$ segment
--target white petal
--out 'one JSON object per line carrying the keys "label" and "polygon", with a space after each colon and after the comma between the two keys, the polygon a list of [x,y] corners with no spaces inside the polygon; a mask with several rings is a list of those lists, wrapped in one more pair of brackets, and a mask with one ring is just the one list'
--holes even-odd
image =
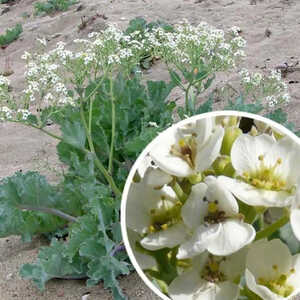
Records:
{"label": "white petal", "polygon": [[200,147],[206,143],[210,137],[211,136],[214,124],[213,118],[205,118],[196,121],[197,139],[197,143],[199,147]]}
{"label": "white petal", "polygon": [[133,182],[130,187],[127,200],[126,209],[126,222],[128,227],[140,233],[144,233],[150,224],[151,219],[149,211],[150,213],[151,208],[156,207],[158,201],[160,201],[161,195],[164,193],[160,190],[155,190],[152,188],[148,187],[141,183],[135,183]]}
{"label": "white petal", "polygon": [[232,192],[238,199],[245,203],[249,205],[255,206],[276,207],[284,207],[290,205],[292,199],[290,194],[286,192],[282,191],[273,191],[261,189],[256,188],[256,187],[242,181],[223,176],[218,177],[218,179],[225,184],[226,188]]}
{"label": "white petal", "polygon": [[289,276],[286,283],[292,285],[295,289],[292,294],[296,294],[300,293],[300,284],[299,286],[300,278],[300,254],[299,254],[292,256],[292,266],[295,271],[292,275]]}
{"label": "white petal", "polygon": [[155,266],[156,266],[156,261],[152,256],[142,253],[138,250],[136,248],[136,242],[141,240],[141,237],[137,233],[132,230],[128,229],[127,231],[130,244],[132,250],[136,260],[139,265],[141,269],[149,269]]}
{"label": "white petal", "polygon": [[200,278],[198,270],[194,269],[191,270],[183,273],[174,279],[169,286],[168,292],[172,300],[195,300],[195,296],[200,287],[203,280]]}
{"label": "white petal", "polygon": [[218,223],[218,225],[214,225],[206,227],[207,226],[202,226],[198,227],[196,231],[195,231],[190,239],[184,243],[180,245],[179,250],[178,248],[177,258],[180,259],[190,258],[195,256],[205,251],[207,247],[208,244],[217,237],[221,227]]}
{"label": "white petal", "polygon": [[218,290],[215,298],[213,299],[216,300],[234,300],[238,299],[239,295],[239,289],[238,285],[232,283],[228,281],[224,282],[222,282],[218,284]]}
{"label": "white petal", "polygon": [[269,151],[271,146],[276,142],[271,136],[264,134],[254,137],[247,134],[243,134],[238,137],[235,141],[232,147],[231,152],[231,158],[232,164],[235,170],[240,174],[246,171],[247,172],[254,170],[259,166],[260,162],[258,159],[258,155],[263,155]]}
{"label": "white petal", "polygon": [[164,172],[160,169],[159,168],[155,168],[149,167],[151,168],[148,168],[144,175],[143,182],[151,187],[156,188],[162,187],[163,185],[167,184],[172,181],[172,176]]}
{"label": "white petal", "polygon": [[203,201],[203,199],[207,190],[207,185],[203,183],[200,183],[193,186],[192,189],[191,193],[182,208],[181,213],[184,223],[191,229],[195,229],[202,224],[204,220],[204,216],[206,215],[207,211],[208,205],[207,201]]}
{"label": "white petal", "polygon": [[[279,274],[287,273],[290,271],[292,264],[292,257],[288,248],[282,241],[278,239],[274,239],[270,241],[266,240],[261,240],[254,243],[251,246],[247,256],[246,265],[250,272],[257,278],[261,277],[267,280],[271,280],[277,278]],[[273,265],[278,266],[275,271]]]}
{"label": "white petal", "polygon": [[290,217],[290,221],[293,232],[297,239],[300,241],[300,209],[292,209],[291,212]]}
{"label": "white petal", "polygon": [[261,297],[265,300],[281,300],[285,299],[283,298],[277,294],[274,293],[266,287],[261,285],[258,285],[256,282],[255,278],[251,272],[247,269],[246,268],[245,275],[246,283],[249,289],[253,292]]}
{"label": "white petal", "polygon": [[197,172],[201,172],[207,169],[208,169],[218,156],[220,152],[221,147],[224,134],[224,129],[220,126],[218,126],[207,142],[199,149],[197,149],[196,162],[196,168]]}
{"label": "white petal", "polygon": [[140,175],[141,178],[143,178],[145,173],[149,167],[153,166],[151,165],[152,159],[149,155],[146,155],[144,159],[143,159],[139,165],[137,170],[139,175]]}
{"label": "white petal", "polygon": [[172,145],[177,144],[178,140],[178,135],[177,131],[173,129],[174,130],[169,130],[161,135],[159,137],[157,142],[154,146],[150,152],[150,155],[153,160],[162,170],[171,175],[181,177],[185,177],[193,174],[194,172],[186,162],[182,158],[175,156],[170,153],[171,147]]}
{"label": "white petal", "polygon": [[214,255],[223,256],[229,255],[239,250],[253,241],[255,237],[256,232],[252,225],[235,220],[226,220],[225,222],[221,223],[221,227],[216,238],[208,243],[207,250]]}
{"label": "white petal", "polygon": [[248,251],[248,247],[245,247],[240,250],[232,254],[233,255],[226,256],[226,259],[221,262],[220,265],[220,271],[225,275],[227,279],[233,282],[234,281],[238,278],[239,278],[244,274],[246,263],[246,259]]}
{"label": "white petal", "polygon": [[169,294],[172,300],[236,300],[239,295],[239,290],[238,286],[232,283],[228,282],[224,282],[217,284],[210,283],[200,278],[199,271],[193,269],[180,275],[174,280],[172,282],[169,287]]}
{"label": "white petal", "polygon": [[292,186],[298,182],[300,174],[299,169],[296,163],[295,163],[299,158],[300,149],[298,145],[290,137],[286,136],[281,139],[276,143],[272,147],[266,156],[267,162],[269,161],[269,164],[272,165],[281,157],[282,163],[276,167],[276,173],[281,175],[284,180],[286,180],[288,185]]}
{"label": "white petal", "polygon": [[239,211],[239,207],[237,202],[235,198],[232,194],[232,193],[227,190],[226,185],[221,182],[218,178],[211,176],[209,176],[205,178],[205,182],[208,186],[207,197],[209,201],[213,201],[217,200],[218,202],[218,207],[220,211],[225,211],[227,216],[231,216],[236,215]]}
{"label": "white petal", "polygon": [[153,233],[148,235],[142,239],[141,244],[145,249],[151,250],[153,251],[165,248],[172,248],[182,243],[183,243],[186,238],[186,229],[184,225],[182,224],[176,224],[165,230]]}

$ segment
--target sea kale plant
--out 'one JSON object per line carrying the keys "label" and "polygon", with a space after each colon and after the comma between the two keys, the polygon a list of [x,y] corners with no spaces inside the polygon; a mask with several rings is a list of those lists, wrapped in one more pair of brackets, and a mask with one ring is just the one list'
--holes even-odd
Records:
{"label": "sea kale plant", "polygon": [[[5,122],[14,122],[34,128],[57,140],[57,154],[60,160],[69,169],[63,174],[61,182],[50,184],[45,177],[37,172],[17,173],[0,181],[0,237],[19,234],[24,241],[30,241],[35,234],[44,234],[52,239],[48,247],[41,247],[36,263],[22,266],[20,275],[31,280],[41,289],[45,289],[45,283],[52,278],[70,279],[86,277],[88,285],[94,285],[103,280],[105,288],[111,289],[115,299],[125,299],[116,277],[129,273],[132,268],[124,249],[120,228],[120,201],[124,184],[132,165],[145,146],[162,131],[178,119],[213,110],[213,97],[199,104],[198,97],[202,92],[208,90],[217,72],[222,71],[235,72],[239,62],[244,55],[245,42],[234,27],[225,33],[203,23],[195,27],[186,22],[172,27],[156,21],[155,26],[146,25],[133,27],[124,32],[111,24],[104,31],[91,33],[87,39],[76,39],[71,46],[61,41],[53,48],[49,48],[45,39],[39,39],[40,49],[37,53],[25,52],[22,57],[28,66],[25,74],[26,86],[22,93],[15,94],[7,78],[0,75],[0,121]],[[238,96],[225,104],[226,109],[262,112],[268,111],[268,117],[279,121],[290,128],[294,129],[279,106],[279,99],[270,109],[267,96],[276,97],[287,91],[281,81],[272,81],[262,74],[260,83],[272,82],[272,86],[258,84],[255,99],[249,102],[250,86],[242,89]],[[166,64],[170,73],[170,81],[146,81],[140,66],[146,56]],[[171,93],[174,88],[183,89],[185,101],[184,107],[178,107],[172,100]],[[60,134],[55,133],[50,127],[55,125],[60,128]],[[141,23],[137,20],[130,25]]]}
{"label": "sea kale plant", "polygon": [[23,31],[22,25],[20,24],[16,24],[15,27],[9,29],[8,28],[4,34],[0,35],[0,46],[6,46],[19,38],[19,37]]}
{"label": "sea kale plant", "polygon": [[[272,300],[277,299],[291,299],[300,292],[299,280],[300,274],[300,199],[299,172],[297,162],[300,151],[300,141],[295,135],[292,137],[262,121],[252,120],[252,125],[244,126],[245,117],[241,117],[236,114],[214,117],[196,118],[179,126],[169,128],[156,138],[152,147],[140,163],[131,183],[126,198],[126,220],[129,242],[139,266],[171,299],[212,299],[237,300],[239,296],[254,299]],[[278,237],[286,241],[282,234],[286,224],[292,229],[290,238],[299,246],[292,256],[290,249]],[[279,217],[267,221],[265,217],[271,208],[277,208],[280,212]]]}
{"label": "sea kale plant", "polygon": [[69,7],[79,2],[76,0],[48,0],[44,2],[36,2],[34,5],[34,13],[35,15],[48,14],[54,13],[58,11],[65,11],[69,9]]}

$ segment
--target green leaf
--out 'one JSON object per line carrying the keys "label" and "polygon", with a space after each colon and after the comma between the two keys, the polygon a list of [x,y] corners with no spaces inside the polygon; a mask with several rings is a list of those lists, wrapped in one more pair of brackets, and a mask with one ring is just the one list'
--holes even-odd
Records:
{"label": "green leaf", "polygon": [[209,99],[198,107],[196,110],[195,114],[200,114],[208,112],[211,112],[213,109],[212,104],[213,106],[213,98],[211,97],[209,97]]}
{"label": "green leaf", "polygon": [[90,279],[86,282],[88,286],[97,284],[102,279],[104,283],[104,288],[110,288],[113,293],[114,299],[118,299],[122,300],[126,299],[126,298],[122,291],[116,278],[117,276],[121,275],[128,275],[129,273],[128,263],[119,261],[115,258],[111,256],[104,257],[98,258],[92,261],[88,264],[89,268],[88,275]]}
{"label": "green leaf", "polygon": [[132,33],[136,31],[144,31],[146,28],[147,21],[144,19],[140,17],[138,17],[131,20],[130,21],[128,27],[125,31],[126,34],[128,34]]}
{"label": "green leaf", "polygon": [[279,108],[274,111],[267,114],[264,116],[266,117],[277,122],[281,124],[284,124],[287,120],[287,113],[281,110],[283,109]]}
{"label": "green leaf", "polygon": [[169,69],[169,73],[171,80],[175,86],[180,86],[181,84],[181,79],[179,75],[173,70]]}
{"label": "green leaf", "polygon": [[7,29],[5,34],[1,35],[0,36],[0,46],[5,46],[9,44],[18,39],[20,35],[23,31],[22,25],[20,24],[16,24],[14,28],[10,29]]}
{"label": "green leaf", "polygon": [[11,235],[22,235],[25,240],[29,240],[33,234],[53,231],[60,227],[64,226],[66,222],[65,220],[53,215],[38,211],[32,211],[44,208],[57,208],[61,207],[61,199],[54,188],[49,185],[44,177],[35,172],[29,172],[25,174],[17,173],[13,176],[7,178],[1,182],[0,189],[0,236],[3,237]]}
{"label": "green leaf", "polygon": [[204,84],[204,88],[205,90],[209,88],[210,87],[212,83],[215,78],[215,74],[210,78],[208,78]]}
{"label": "green leaf", "polygon": [[94,215],[90,214],[80,217],[76,223],[72,223],[70,228],[69,231],[69,235],[68,246],[66,249],[65,255],[68,257],[70,263],[72,261],[74,257],[79,251],[83,243],[88,240],[94,240],[99,232],[98,227],[98,223],[97,219]]}
{"label": "green leaf", "polygon": [[227,106],[223,109],[228,110],[232,110],[243,111],[253,113],[258,113],[263,110],[263,106],[259,102],[247,104],[244,101],[244,99],[242,95],[235,100],[235,102],[229,101]]}
{"label": "green leaf", "polygon": [[87,267],[79,257],[75,258],[71,264],[64,255],[65,251],[65,244],[54,239],[53,239],[49,247],[41,247],[36,264],[26,264],[21,268],[20,273],[21,277],[32,280],[37,286],[40,290],[44,290],[46,282],[53,278],[76,277],[82,277],[84,278],[87,271]]}
{"label": "green leaf", "polygon": [[80,122],[81,121],[65,121],[61,127],[63,138],[66,142],[67,143],[79,149],[84,149],[85,147],[86,137],[85,130],[83,126]]}
{"label": "green leaf", "polygon": [[158,133],[158,129],[153,127],[148,127],[150,128],[144,128],[142,132],[141,132],[139,136],[135,136],[132,140],[128,141],[124,146],[124,151],[129,155],[136,155],[142,151],[157,135]]}

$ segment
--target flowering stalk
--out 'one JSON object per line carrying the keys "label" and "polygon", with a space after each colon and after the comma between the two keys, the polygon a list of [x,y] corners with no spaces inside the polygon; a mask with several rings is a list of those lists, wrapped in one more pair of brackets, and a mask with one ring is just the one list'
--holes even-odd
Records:
{"label": "flowering stalk", "polygon": [[95,150],[92,138],[90,133],[89,132],[88,126],[84,115],[83,104],[83,102],[81,98],[80,100],[81,103],[80,108],[80,115],[86,132],[88,143],[90,148],[90,152],[93,154],[95,161],[95,163],[97,167],[101,172],[111,187],[116,196],[121,196],[122,193],[121,192],[116,185],[112,177],[103,165],[102,163],[97,156]]}
{"label": "flowering stalk", "polygon": [[111,103],[112,125],[111,142],[109,159],[109,163],[108,170],[109,174],[112,174],[113,160],[114,147],[115,135],[116,119],[115,110],[115,101],[113,91],[113,81],[111,77],[110,80],[110,93]]}

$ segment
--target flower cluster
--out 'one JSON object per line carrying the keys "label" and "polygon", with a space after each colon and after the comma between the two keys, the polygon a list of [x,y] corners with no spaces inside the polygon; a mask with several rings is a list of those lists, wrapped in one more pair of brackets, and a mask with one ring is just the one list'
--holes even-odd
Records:
{"label": "flower cluster", "polygon": [[[59,55],[64,49],[64,43],[59,42],[56,48],[48,52],[40,54],[39,53],[31,54],[26,52],[21,56],[27,63],[27,69],[25,73],[25,77],[27,82],[27,86],[24,90],[24,99],[27,106],[36,105],[38,109],[42,109],[51,105],[57,106],[62,105],[69,104],[73,105],[73,99],[68,96],[68,90],[63,78],[64,78],[64,73],[57,59]],[[47,44],[45,39],[40,39],[39,41],[44,49],[46,49]]]}
{"label": "flower cluster", "polygon": [[[265,299],[290,299],[300,291],[299,281],[300,273],[300,254],[292,257],[287,246],[279,240],[266,240],[270,233],[261,224],[259,236],[252,224],[261,217],[264,225],[264,214],[269,208],[278,207],[283,208],[285,224],[289,219],[296,238],[300,239],[300,174],[297,163],[300,152],[300,145],[277,129],[273,129],[261,131],[261,122],[254,122],[253,129],[244,134],[240,128],[241,118],[233,116],[221,116],[212,118],[198,119],[181,126],[173,126],[159,136],[148,154],[138,168],[129,189],[126,207],[126,220],[131,246],[138,262],[149,276],[162,268],[160,258],[156,260],[158,251],[169,248],[172,258],[175,250],[175,257],[168,262],[177,270],[167,289],[168,295],[174,300],[191,299],[215,299],[234,300],[250,291]],[[242,276],[246,279],[246,287],[241,288]]]}
{"label": "flower cluster", "polygon": [[246,42],[243,38],[239,36],[239,32],[238,28],[233,28],[226,33],[223,31],[210,26],[206,23],[202,21],[199,25],[194,26],[185,21],[184,23],[176,26],[173,32],[167,32],[160,28],[155,29],[149,36],[149,38],[153,44],[154,51],[157,56],[162,58],[169,66],[174,66],[181,70],[188,66],[193,70],[204,66],[208,69],[210,73],[234,68],[239,60],[245,56],[244,49]]}
{"label": "flower cluster", "polygon": [[1,75],[0,76],[0,104],[5,101],[6,101],[9,96],[9,89],[10,81],[5,77]]}
{"label": "flower cluster", "polygon": [[286,83],[282,81],[280,72],[275,70],[271,70],[271,74],[269,76],[265,76],[260,73],[251,73],[246,69],[242,69],[239,74],[240,74],[242,78],[241,83],[247,94],[250,94],[255,100],[259,99],[266,103],[271,108],[281,104],[287,104],[290,100],[290,96],[288,91],[288,87]]}

